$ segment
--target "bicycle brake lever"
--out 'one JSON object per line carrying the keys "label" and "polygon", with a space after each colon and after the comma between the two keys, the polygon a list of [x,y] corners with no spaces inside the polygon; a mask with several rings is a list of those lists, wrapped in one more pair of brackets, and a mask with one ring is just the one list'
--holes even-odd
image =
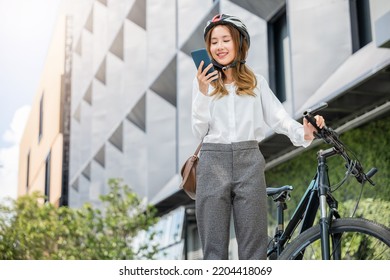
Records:
{"label": "bicycle brake lever", "polygon": [[376,174],[377,170],[375,167],[370,169],[367,173],[364,173],[362,166],[357,162],[355,165],[354,170],[353,168],[352,173],[356,178],[358,182],[364,184],[365,182],[369,182],[372,186],[375,186],[375,184],[370,178]]}

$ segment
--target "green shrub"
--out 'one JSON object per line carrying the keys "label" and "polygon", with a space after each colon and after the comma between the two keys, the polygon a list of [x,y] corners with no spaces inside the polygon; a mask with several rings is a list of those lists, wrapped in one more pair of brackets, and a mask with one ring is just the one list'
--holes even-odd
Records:
{"label": "green shrub", "polygon": [[[111,179],[109,183],[110,190],[108,194],[100,196],[103,206],[104,212],[93,208],[90,204],[86,204],[80,209],[74,209],[66,207],[55,207],[49,203],[42,203],[44,197],[37,193],[21,197],[14,201],[11,206],[0,205],[0,259],[7,260],[79,260],[83,259],[90,260],[147,259],[151,259],[157,253],[158,247],[151,247],[146,244],[137,244],[139,249],[135,249],[133,242],[139,232],[146,230],[157,222],[156,209],[150,205],[145,205],[129,187],[117,179]],[[153,239],[154,234],[150,234],[149,238]]]}

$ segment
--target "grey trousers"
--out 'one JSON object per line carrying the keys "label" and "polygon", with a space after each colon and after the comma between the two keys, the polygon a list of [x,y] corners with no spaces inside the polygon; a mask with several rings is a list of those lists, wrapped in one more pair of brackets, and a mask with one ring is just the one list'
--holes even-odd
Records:
{"label": "grey trousers", "polygon": [[265,160],[259,149],[257,141],[246,141],[228,144],[203,143],[197,170],[197,182],[196,215],[198,228],[203,251],[204,259],[228,259],[230,218],[232,211],[238,248],[239,259],[266,259],[267,241],[267,214],[266,187],[264,174]]}

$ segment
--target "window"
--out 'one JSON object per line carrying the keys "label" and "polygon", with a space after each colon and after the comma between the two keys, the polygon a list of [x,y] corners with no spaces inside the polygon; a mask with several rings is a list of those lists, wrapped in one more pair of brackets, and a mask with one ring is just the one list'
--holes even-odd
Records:
{"label": "window", "polygon": [[50,200],[50,181],[51,163],[51,153],[50,151],[46,159],[45,166],[45,202],[49,202]]}
{"label": "window", "polygon": [[30,150],[27,155],[27,161],[26,176],[26,195],[28,192],[29,184],[29,180],[30,164]]}
{"label": "window", "polygon": [[39,115],[39,128],[38,143],[39,143],[42,137],[43,131],[43,102],[44,96],[42,93],[42,96],[40,100]]}
{"label": "window", "polygon": [[268,46],[269,68],[269,81],[270,87],[281,102],[286,101],[286,74],[285,57],[288,57],[289,53],[287,23],[286,10],[284,6],[268,23]]}
{"label": "window", "polygon": [[350,12],[352,43],[352,49],[353,53],[354,53],[372,41],[371,21],[370,16],[370,7],[369,0],[350,0]]}

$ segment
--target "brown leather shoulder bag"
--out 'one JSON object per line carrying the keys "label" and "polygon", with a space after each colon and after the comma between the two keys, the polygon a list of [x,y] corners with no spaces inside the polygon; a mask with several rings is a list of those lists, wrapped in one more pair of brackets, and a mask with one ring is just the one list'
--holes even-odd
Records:
{"label": "brown leather shoulder bag", "polygon": [[198,146],[194,154],[189,157],[185,162],[182,167],[181,170],[182,181],[179,187],[179,188],[184,190],[189,197],[194,200],[196,199],[196,170],[199,159],[198,155],[203,141],[198,145]]}

